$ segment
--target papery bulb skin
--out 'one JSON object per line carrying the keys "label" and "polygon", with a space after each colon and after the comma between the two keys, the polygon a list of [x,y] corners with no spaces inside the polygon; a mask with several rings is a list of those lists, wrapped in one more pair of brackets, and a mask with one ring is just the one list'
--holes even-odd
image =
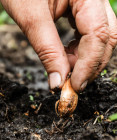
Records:
{"label": "papery bulb skin", "polygon": [[60,100],[57,101],[55,107],[56,113],[61,117],[70,117],[76,108],[77,106],[78,100],[78,96],[77,94],[73,89],[71,85],[70,78],[67,78],[67,80],[65,82],[61,92]]}

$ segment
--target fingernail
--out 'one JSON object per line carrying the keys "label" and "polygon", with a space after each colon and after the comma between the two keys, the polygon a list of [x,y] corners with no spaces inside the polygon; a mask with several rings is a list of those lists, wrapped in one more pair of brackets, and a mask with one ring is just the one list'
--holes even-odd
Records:
{"label": "fingernail", "polygon": [[53,89],[57,87],[59,87],[59,86],[61,83],[61,77],[59,73],[57,72],[53,72],[55,73],[50,73],[49,76],[49,80],[50,88]]}
{"label": "fingernail", "polygon": [[80,88],[81,91],[84,90],[87,85],[88,81],[89,80],[85,81],[81,86],[81,90]]}

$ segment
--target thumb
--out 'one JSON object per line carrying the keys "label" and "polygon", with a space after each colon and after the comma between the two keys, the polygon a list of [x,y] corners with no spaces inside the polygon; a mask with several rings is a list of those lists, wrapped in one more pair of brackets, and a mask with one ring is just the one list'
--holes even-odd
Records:
{"label": "thumb", "polygon": [[96,74],[99,68],[99,67],[102,63],[102,58],[104,54],[106,46],[107,40],[108,42],[109,34],[108,25],[108,21],[106,13],[105,8],[101,0],[93,0],[81,1],[77,2],[72,0],[73,3],[71,3],[72,9],[73,14],[75,18],[76,24],[78,30],[82,36],[82,37],[78,46],[78,59],[76,63],[75,64],[72,75],[71,76],[71,83],[74,90],[78,91],[82,91],[86,86],[89,82],[92,76]]}
{"label": "thumb", "polygon": [[41,11],[41,18],[39,14],[39,21],[38,19],[38,15],[34,14],[36,15],[36,20],[32,21],[31,22],[26,24],[27,26],[30,25],[30,27],[26,27],[26,34],[28,38],[34,49],[39,57],[47,72],[49,76],[49,80],[50,88],[53,89],[57,87],[59,87],[61,88],[64,83],[65,80],[67,75],[70,70],[70,68],[66,54],[64,50],[64,48],[58,34],[54,23],[49,10],[46,9],[46,14]]}

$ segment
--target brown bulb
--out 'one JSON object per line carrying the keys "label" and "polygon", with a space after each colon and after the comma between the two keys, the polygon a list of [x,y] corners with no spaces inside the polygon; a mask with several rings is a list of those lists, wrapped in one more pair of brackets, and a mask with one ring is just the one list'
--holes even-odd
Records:
{"label": "brown bulb", "polygon": [[67,79],[64,84],[61,92],[60,100],[57,101],[55,105],[55,109],[58,116],[63,117],[70,117],[76,108],[77,106],[78,100],[78,96],[77,94],[73,89],[71,85],[70,78],[67,78]]}

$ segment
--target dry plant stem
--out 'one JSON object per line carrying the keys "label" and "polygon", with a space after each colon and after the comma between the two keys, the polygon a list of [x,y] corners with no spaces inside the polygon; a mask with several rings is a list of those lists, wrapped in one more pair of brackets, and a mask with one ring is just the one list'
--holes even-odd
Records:
{"label": "dry plant stem", "polygon": [[77,94],[73,89],[71,85],[71,84],[70,80],[69,75],[66,80],[62,89],[61,94],[60,100],[57,101],[55,105],[55,109],[58,116],[61,117],[71,117],[72,115],[72,114],[76,108],[78,100],[78,96]]}
{"label": "dry plant stem", "polygon": [[71,122],[69,118],[66,120],[63,118],[59,118],[61,119],[57,122],[53,121],[51,128],[51,130],[49,130],[45,129],[46,133],[48,133],[50,135],[59,133],[63,133],[64,131],[64,129],[68,128],[70,126]]}
{"label": "dry plant stem", "polygon": [[37,109],[37,110],[33,113],[38,114],[39,110],[40,111],[42,104],[41,102]]}
{"label": "dry plant stem", "polygon": [[117,104],[116,104],[112,106],[104,113],[106,114],[111,110],[114,108],[117,108]]}

